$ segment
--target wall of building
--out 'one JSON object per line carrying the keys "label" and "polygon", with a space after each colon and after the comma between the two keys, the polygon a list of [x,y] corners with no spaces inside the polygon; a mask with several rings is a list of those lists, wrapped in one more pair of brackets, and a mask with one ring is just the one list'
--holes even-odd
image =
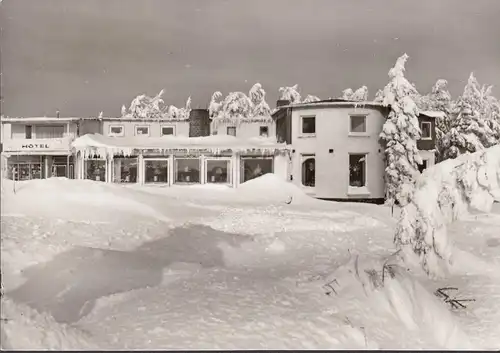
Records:
{"label": "wall of building", "polygon": [[[384,151],[379,141],[379,134],[386,119],[384,111],[375,108],[340,106],[329,107],[293,108],[292,113],[292,147],[294,151],[292,155],[292,177],[295,184],[301,186],[302,166],[303,156],[308,154],[315,155],[315,188],[304,187],[307,193],[318,198],[336,199],[357,198],[384,198]],[[366,176],[366,187],[368,193],[355,195],[350,193],[349,180],[349,153],[367,153]],[[350,114],[359,114],[366,115],[366,134],[355,136],[350,135]],[[301,131],[301,116],[316,116],[316,134],[312,136],[302,136]]]}
{"label": "wall of building", "polygon": [[102,120],[102,134],[108,137],[111,126],[124,126],[124,137],[132,137],[136,136],[135,131],[135,126],[149,126],[150,137],[161,137],[161,126],[175,126],[176,136],[189,136],[189,121],[170,121],[168,120],[142,121],[127,119],[122,119],[118,120]]}
{"label": "wall of building", "polygon": [[69,134],[67,128],[68,122],[62,122],[58,123],[54,122],[48,123],[34,122],[20,123],[15,122],[11,123],[2,123],[2,142],[15,139],[15,140],[19,140],[26,139],[26,126],[31,124],[32,128],[32,139],[37,139],[36,132],[36,126],[59,126],[63,127],[64,131],[63,137],[67,137],[74,138],[77,136],[77,122],[69,122]]}
{"label": "wall of building", "polygon": [[260,126],[268,126],[268,131],[269,137],[276,136],[276,129],[274,121],[270,122],[241,122],[240,124],[228,122],[216,122],[212,121],[211,128],[212,134],[223,135],[227,135],[227,127],[236,127],[236,137],[245,139],[246,138],[260,137]]}

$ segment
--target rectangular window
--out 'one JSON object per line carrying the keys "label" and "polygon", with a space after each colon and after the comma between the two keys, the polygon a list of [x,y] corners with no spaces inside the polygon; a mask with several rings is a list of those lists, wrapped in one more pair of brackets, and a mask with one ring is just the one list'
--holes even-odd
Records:
{"label": "rectangular window", "polygon": [[236,136],[236,127],[227,127],[227,135]]}
{"label": "rectangular window", "polygon": [[180,158],[175,160],[175,183],[200,183],[200,158]]}
{"label": "rectangular window", "polygon": [[432,139],[432,135],[431,130],[432,125],[431,122],[421,122],[420,126],[421,130],[421,139],[424,140],[428,140]]}
{"label": "rectangular window", "polygon": [[46,139],[63,138],[64,136],[64,126],[42,126],[38,125],[40,126],[34,126],[35,138],[38,139]]}
{"label": "rectangular window", "polygon": [[206,182],[210,183],[231,184],[231,174],[230,161],[221,159],[215,160],[206,160]]}
{"label": "rectangular window", "polygon": [[106,181],[106,161],[101,159],[87,159],[89,160],[85,160],[85,179],[87,179],[97,181],[102,181],[102,182]]}
{"label": "rectangular window", "polygon": [[145,183],[168,183],[168,160],[166,159],[156,160],[146,159],[144,160],[145,172]]}
{"label": "rectangular window", "polygon": [[316,132],[316,130],[315,117],[302,117],[302,130],[301,128],[302,134],[315,134]]}
{"label": "rectangular window", "polygon": [[174,135],[175,135],[175,127],[173,126],[162,126],[161,129],[161,136]]}
{"label": "rectangular window", "polygon": [[149,126],[135,126],[135,135],[138,136],[149,136],[150,132],[150,130]]}
{"label": "rectangular window", "polygon": [[124,135],[124,127],[121,125],[110,125],[109,128],[109,136],[118,137],[123,137]]}
{"label": "rectangular window", "polygon": [[263,137],[269,137],[269,127],[267,126],[260,126],[259,131],[259,135]]}
{"label": "rectangular window", "polygon": [[240,179],[242,183],[253,179],[261,176],[268,173],[273,173],[273,158],[242,158],[240,165]]}
{"label": "rectangular window", "polygon": [[26,139],[32,139],[32,125],[26,125],[25,128],[25,135]]}
{"label": "rectangular window", "polygon": [[138,158],[120,158],[115,157],[113,161],[114,163],[114,183],[137,183],[138,167]]}
{"label": "rectangular window", "polygon": [[362,115],[351,115],[350,118],[350,132],[355,134],[366,133],[366,116]]}
{"label": "rectangular window", "polygon": [[366,186],[366,154],[349,154],[349,185],[353,187],[362,187]]}

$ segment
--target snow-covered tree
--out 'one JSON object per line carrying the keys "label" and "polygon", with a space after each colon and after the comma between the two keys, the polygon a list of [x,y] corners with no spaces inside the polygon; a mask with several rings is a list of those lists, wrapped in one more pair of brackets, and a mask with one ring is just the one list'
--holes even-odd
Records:
{"label": "snow-covered tree", "polygon": [[322,100],[318,97],[313,95],[307,95],[305,99],[304,98],[303,103],[307,103],[316,102]]}
{"label": "snow-covered tree", "polygon": [[446,271],[447,265],[452,259],[452,246],[447,233],[447,224],[460,218],[467,213],[469,206],[488,213],[494,201],[500,201],[500,145],[471,154],[466,154],[459,157],[442,162],[428,169],[418,178],[415,191],[411,202],[402,208],[394,240],[398,248],[402,250],[406,258],[412,258],[416,254],[425,271],[429,274],[435,276],[443,275]]}
{"label": "snow-covered tree", "polygon": [[155,97],[150,97],[144,94],[140,95],[133,99],[129,107],[129,111],[124,114],[123,107],[122,110],[122,116],[129,116],[138,119],[157,119],[161,118],[163,114],[160,106],[165,103],[162,98],[161,98],[164,92],[162,89]]}
{"label": "snow-covered tree", "polygon": [[382,103],[384,99],[384,94],[383,90],[379,89],[376,93],[375,95],[374,102],[378,103]]}
{"label": "snow-covered tree", "polygon": [[449,131],[443,136],[442,143],[442,147],[445,158],[456,158],[458,155],[469,152],[475,152],[492,146],[500,143],[500,123],[498,116],[499,107],[498,102],[491,94],[492,87],[480,86],[476,78],[471,74],[462,94],[457,101],[455,108],[454,117],[451,119]]}
{"label": "snow-covered tree", "polygon": [[215,118],[218,116],[221,111],[222,107],[222,103],[220,100],[222,97],[222,93],[219,91],[217,91],[213,93],[209,106],[209,115],[211,118]]}
{"label": "snow-covered tree", "polygon": [[353,101],[357,102],[366,101],[368,96],[368,88],[365,86],[363,86],[354,91],[350,88],[343,90],[340,98],[349,101]]}
{"label": "snow-covered tree", "polygon": [[249,96],[251,101],[253,105],[252,112],[252,116],[257,117],[262,116],[267,117],[271,115],[271,110],[268,104],[265,99],[266,92],[265,92],[260,83],[256,83],[249,91]]}
{"label": "snow-covered tree", "polygon": [[252,102],[248,96],[242,92],[230,92],[223,102],[222,107],[222,114],[227,117],[232,118],[248,118],[252,115],[253,106]]}
{"label": "snow-covered tree", "polygon": [[386,195],[388,203],[392,205],[396,202],[403,206],[409,202],[413,191],[415,178],[419,175],[418,166],[422,161],[417,148],[417,143],[421,135],[418,119],[419,111],[412,97],[418,94],[416,88],[404,77],[405,65],[409,55],[405,54],[397,60],[395,65],[389,72],[390,81],[383,90],[383,104],[391,107],[390,112],[379,137],[386,143]]}
{"label": "snow-covered tree", "polygon": [[295,86],[287,87],[287,86],[279,88],[280,96],[279,100],[286,100],[290,101],[291,104],[296,104],[301,102],[301,96],[298,90],[298,84],[293,85]]}
{"label": "snow-covered tree", "polygon": [[121,116],[124,117],[127,115],[127,110],[125,106],[126,105],[122,105],[121,112]]}

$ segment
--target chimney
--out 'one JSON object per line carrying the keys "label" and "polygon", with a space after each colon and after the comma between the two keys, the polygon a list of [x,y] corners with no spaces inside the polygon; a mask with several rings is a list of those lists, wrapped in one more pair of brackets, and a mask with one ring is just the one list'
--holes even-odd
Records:
{"label": "chimney", "polygon": [[277,100],[276,105],[277,109],[278,108],[282,106],[289,105],[290,103],[290,101],[288,100]]}
{"label": "chimney", "polygon": [[60,118],[60,113],[58,109],[56,112],[56,118]]}

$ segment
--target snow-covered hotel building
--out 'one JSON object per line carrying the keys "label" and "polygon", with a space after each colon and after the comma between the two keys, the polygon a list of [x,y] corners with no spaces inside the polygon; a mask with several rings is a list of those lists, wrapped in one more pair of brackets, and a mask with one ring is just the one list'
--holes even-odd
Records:
{"label": "snow-covered hotel building", "polygon": [[[384,123],[388,116],[390,108],[374,102],[355,102],[338,99],[331,99],[315,102],[291,104],[287,101],[278,101],[278,109],[273,115],[275,121],[278,142],[283,142],[292,147],[290,180],[305,190],[310,196],[330,200],[358,200],[382,202],[385,196],[385,184],[384,177],[385,171],[384,148],[379,137]],[[417,144],[423,160],[422,170],[435,163],[435,114],[430,112],[422,112],[418,118],[422,132],[422,138]]]}

